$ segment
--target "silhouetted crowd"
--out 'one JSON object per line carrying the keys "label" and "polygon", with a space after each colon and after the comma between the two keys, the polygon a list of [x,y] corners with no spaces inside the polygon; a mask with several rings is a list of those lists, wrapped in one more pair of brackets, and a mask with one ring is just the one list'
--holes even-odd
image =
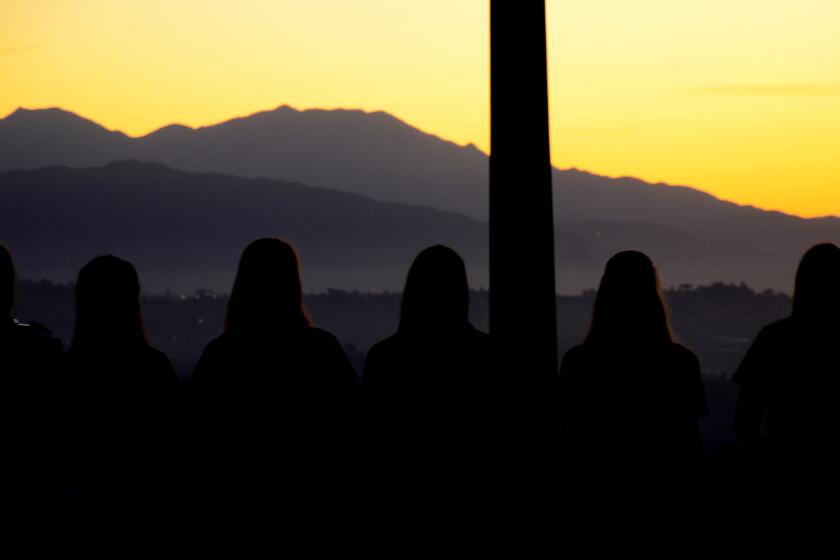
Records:
{"label": "silhouetted crowd", "polygon": [[470,325],[465,263],[453,249],[439,245],[422,250],[408,271],[396,333],[372,347],[359,377],[334,335],[313,326],[304,307],[297,252],[279,239],[259,239],[244,249],[234,282],[221,335],[208,344],[187,383],[181,383],[166,355],[149,345],[140,305],[140,285],[135,266],[112,255],[97,257],[81,269],[76,283],[76,327],[68,352],[45,326],[12,318],[16,277],[10,252],[0,245],[0,356],[5,410],[13,411],[6,448],[6,495],[136,497],[259,495],[269,491],[331,497],[351,489],[405,497],[442,491],[477,494],[572,484],[580,494],[676,479],[694,495],[709,482],[737,485],[750,481],[757,488],[790,472],[830,473],[837,441],[837,385],[840,374],[840,248],[825,242],[808,250],[798,268],[791,316],[762,328],[732,379],[740,388],[734,428],[738,444],[703,457],[701,419],[708,414],[698,358],[674,337],[656,269],[650,258],[635,250],[618,253],[608,261],[594,302],[591,325],[584,342],[565,353],[558,374],[543,377],[519,370],[522,356]]}

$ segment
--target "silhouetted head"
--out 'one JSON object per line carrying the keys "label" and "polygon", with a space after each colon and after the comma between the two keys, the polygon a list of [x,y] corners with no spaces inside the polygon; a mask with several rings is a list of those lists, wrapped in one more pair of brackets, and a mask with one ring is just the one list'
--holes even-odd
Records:
{"label": "silhouetted head", "polygon": [[148,345],[139,300],[140,289],[138,275],[132,264],[112,255],[96,257],[80,270],[76,286],[76,323],[72,346],[73,350],[90,350],[107,351],[115,347],[123,348]]}
{"label": "silhouetted head", "polygon": [[0,317],[5,317],[10,314],[14,299],[15,291],[16,276],[11,254],[5,246],[0,245]]}
{"label": "silhouetted head", "polygon": [[442,245],[437,245],[421,251],[415,259],[409,271],[402,298],[399,333],[431,335],[455,331],[466,327],[468,319],[469,291],[464,262],[455,251]]}
{"label": "silhouetted head", "polygon": [[840,248],[830,243],[823,243],[815,246],[807,251],[800,262],[796,276],[793,304],[793,317],[798,320],[823,323],[837,323],[840,319]]}
{"label": "silhouetted head", "polygon": [[294,248],[288,243],[279,239],[265,238],[251,243],[242,254],[228,305],[225,326],[225,332],[257,332],[285,330],[301,328],[311,324],[304,308],[298,256]]}
{"label": "silhouetted head", "polygon": [[608,262],[595,299],[592,322],[586,343],[599,345],[652,344],[669,343],[673,341],[666,305],[663,297],[657,272],[651,260],[641,252],[633,251],[625,251],[615,255]]}

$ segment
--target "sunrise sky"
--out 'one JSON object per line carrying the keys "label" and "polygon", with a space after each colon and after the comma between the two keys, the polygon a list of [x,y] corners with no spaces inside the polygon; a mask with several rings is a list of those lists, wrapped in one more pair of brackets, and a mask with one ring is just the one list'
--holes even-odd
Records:
{"label": "sunrise sky", "polygon": [[[417,127],[460,144],[473,143],[487,151],[489,144],[488,0],[0,0],[0,117],[16,109],[58,106],[132,135],[141,135],[167,124],[206,125],[286,104],[299,108],[356,108],[387,111]],[[809,216],[840,213],[840,3],[836,0],[547,0],[548,17],[552,150],[554,164],[611,176],[628,175],[648,180],[695,186],[727,200]]]}

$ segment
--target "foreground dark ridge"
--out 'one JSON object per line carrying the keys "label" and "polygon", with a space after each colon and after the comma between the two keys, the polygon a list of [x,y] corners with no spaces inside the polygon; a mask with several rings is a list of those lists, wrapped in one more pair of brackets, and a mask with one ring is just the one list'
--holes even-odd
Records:
{"label": "foreground dark ridge", "polygon": [[[22,271],[29,276],[71,281],[80,263],[105,252],[124,255],[138,265],[148,290],[187,290],[199,286],[221,291],[229,289],[232,269],[243,246],[251,239],[266,235],[286,237],[302,249],[308,289],[319,292],[335,285],[363,291],[400,290],[408,256],[433,243],[449,244],[465,257],[473,286],[487,286],[487,224],[456,213],[421,206],[382,202],[355,194],[270,179],[248,179],[216,173],[189,173],[152,163],[118,162],[103,167],[74,169],[62,167],[0,173],[0,239],[15,250]],[[581,218],[570,222],[557,218],[555,233],[558,293],[575,293],[597,284],[605,259],[631,246],[646,252],[659,263],[666,285],[707,284],[720,280],[791,292],[792,273],[802,252],[815,243],[840,238],[840,223],[836,220],[808,220],[764,213],[723,217],[687,208],[698,215],[682,224],[666,225],[632,215],[630,206],[626,217],[585,221],[583,216],[596,210],[581,208]],[[566,198],[567,210],[574,211],[574,204]]]}

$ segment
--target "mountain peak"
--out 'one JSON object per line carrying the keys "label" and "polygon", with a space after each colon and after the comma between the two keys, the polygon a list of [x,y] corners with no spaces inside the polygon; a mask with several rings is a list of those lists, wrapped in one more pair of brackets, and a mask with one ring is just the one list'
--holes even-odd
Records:
{"label": "mountain peak", "polygon": [[3,120],[13,118],[19,118],[33,111],[23,107],[18,107],[11,113],[6,116]]}
{"label": "mountain peak", "polygon": [[19,106],[16,110],[9,114],[6,118],[1,120],[25,120],[51,118],[56,118],[73,119],[85,121],[87,120],[76,114],[57,107],[42,108],[36,109],[31,109]]}
{"label": "mountain peak", "polygon": [[72,112],[56,107],[33,109],[19,107],[4,119],[0,119],[0,125],[6,124],[36,130],[42,130],[47,134],[54,134],[60,130],[83,130],[88,132],[103,133],[111,135],[126,136],[120,131],[110,131],[97,123]]}
{"label": "mountain peak", "polygon": [[195,129],[184,125],[175,123],[161,127],[152,133],[158,135],[164,135],[176,137],[183,137],[194,131]]}

